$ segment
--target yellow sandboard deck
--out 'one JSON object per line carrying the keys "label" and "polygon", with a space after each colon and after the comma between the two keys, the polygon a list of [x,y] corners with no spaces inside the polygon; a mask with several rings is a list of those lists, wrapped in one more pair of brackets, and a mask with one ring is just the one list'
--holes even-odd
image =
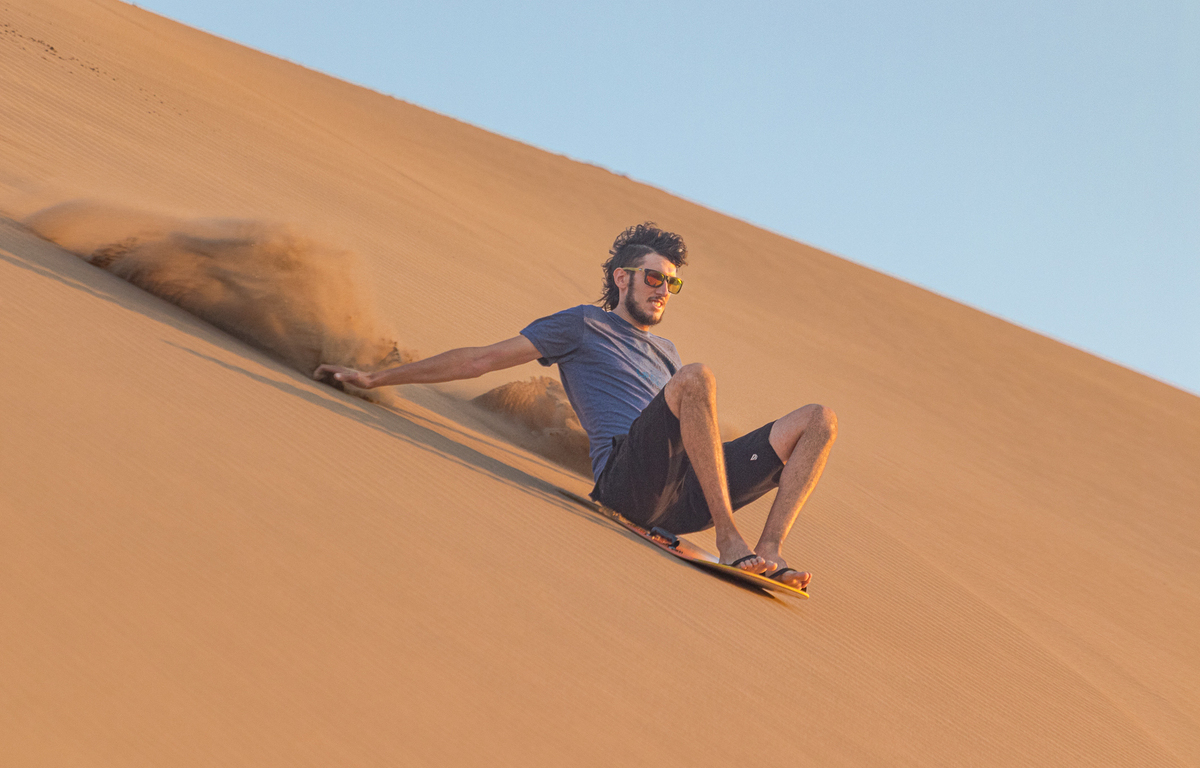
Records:
{"label": "yellow sandboard deck", "polygon": [[806,599],[810,596],[806,590],[793,587],[758,574],[754,574],[728,565],[721,564],[718,557],[698,547],[685,539],[658,528],[648,530],[625,518],[612,509],[564,489],[558,489],[561,494],[598,514],[614,521],[672,555],[721,577],[749,586],[772,592],[792,595]]}

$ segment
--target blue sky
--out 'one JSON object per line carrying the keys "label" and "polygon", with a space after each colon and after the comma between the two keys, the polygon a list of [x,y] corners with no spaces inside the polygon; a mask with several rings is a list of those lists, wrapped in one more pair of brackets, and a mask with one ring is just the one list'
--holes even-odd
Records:
{"label": "blue sky", "polygon": [[295,0],[138,0],[143,8],[542,148],[600,165],[914,283],[1200,394],[1200,6],[1195,0],[976,3],[968,2],[784,2],[432,3]]}

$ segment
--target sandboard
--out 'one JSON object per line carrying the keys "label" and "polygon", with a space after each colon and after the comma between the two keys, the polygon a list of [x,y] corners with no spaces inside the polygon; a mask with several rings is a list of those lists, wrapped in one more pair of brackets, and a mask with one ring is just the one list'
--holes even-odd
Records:
{"label": "sandboard", "polygon": [[597,513],[620,524],[665,551],[687,562],[724,578],[763,590],[796,596],[807,599],[809,595],[807,591],[744,570],[720,563],[718,557],[695,545],[684,538],[658,528],[648,530],[625,518],[616,511],[582,496],[560,488],[559,492],[564,496]]}

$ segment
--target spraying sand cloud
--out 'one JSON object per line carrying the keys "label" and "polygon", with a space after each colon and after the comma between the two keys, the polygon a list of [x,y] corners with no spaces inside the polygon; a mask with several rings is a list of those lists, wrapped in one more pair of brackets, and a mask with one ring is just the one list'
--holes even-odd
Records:
{"label": "spraying sand cloud", "polygon": [[[540,376],[503,385],[473,399],[473,403],[487,411],[501,415],[508,421],[508,437],[529,450],[552,459],[558,463],[587,477],[591,476],[588,438],[567,398],[565,390],[556,379]],[[510,428],[519,426],[519,431]]]}
{"label": "spraying sand cloud", "polygon": [[176,305],[307,374],[323,361],[372,371],[416,358],[414,354],[399,347],[393,334],[376,317],[372,304],[358,287],[356,258],[348,252],[327,247],[296,233],[286,226],[241,220],[184,220],[92,202],[76,201],[41,210],[25,221],[36,234]]}

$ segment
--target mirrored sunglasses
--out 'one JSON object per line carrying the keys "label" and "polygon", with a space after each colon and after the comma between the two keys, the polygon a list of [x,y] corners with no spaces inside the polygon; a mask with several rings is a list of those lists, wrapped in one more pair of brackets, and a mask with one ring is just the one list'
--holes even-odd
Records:
{"label": "mirrored sunglasses", "polygon": [[655,288],[660,287],[665,282],[670,293],[677,294],[681,291],[683,280],[676,276],[670,276],[656,270],[642,268],[620,267],[627,272],[642,272],[645,284],[650,287]]}

